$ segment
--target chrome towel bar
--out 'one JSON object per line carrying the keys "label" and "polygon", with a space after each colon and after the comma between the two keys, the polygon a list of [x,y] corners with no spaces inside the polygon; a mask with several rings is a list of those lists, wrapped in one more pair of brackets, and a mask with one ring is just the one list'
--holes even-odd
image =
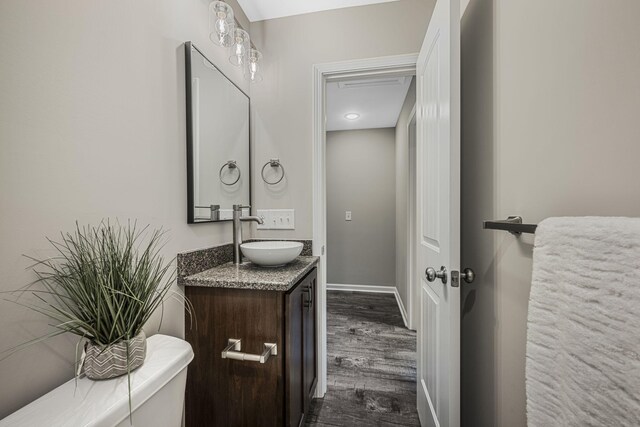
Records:
{"label": "chrome towel bar", "polygon": [[506,220],[502,220],[486,221],[483,222],[483,229],[501,230],[506,231],[516,236],[518,236],[524,233],[529,233],[531,234],[535,233],[537,226],[536,224],[523,224],[522,217],[518,216],[509,216]]}
{"label": "chrome towel bar", "polygon": [[246,361],[258,362],[262,364],[266,363],[270,356],[277,356],[277,344],[273,343],[264,343],[264,349],[263,353],[259,355],[240,352],[241,348],[241,339],[236,339],[230,338],[228,340],[228,344],[222,352],[222,358]]}

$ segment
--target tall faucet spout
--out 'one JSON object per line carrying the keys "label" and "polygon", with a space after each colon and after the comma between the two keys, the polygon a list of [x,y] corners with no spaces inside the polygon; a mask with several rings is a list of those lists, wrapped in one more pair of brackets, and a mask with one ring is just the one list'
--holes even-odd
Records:
{"label": "tall faucet spout", "polygon": [[240,221],[247,222],[251,221],[256,222],[259,224],[264,224],[264,220],[262,217],[256,216],[247,216],[245,217],[240,217]]}
{"label": "tall faucet spout", "polygon": [[254,216],[242,216],[242,210],[250,207],[251,206],[233,205],[233,256],[234,264],[241,264],[242,258],[240,246],[243,242],[242,235],[242,222],[253,221],[259,224],[265,223],[262,217]]}

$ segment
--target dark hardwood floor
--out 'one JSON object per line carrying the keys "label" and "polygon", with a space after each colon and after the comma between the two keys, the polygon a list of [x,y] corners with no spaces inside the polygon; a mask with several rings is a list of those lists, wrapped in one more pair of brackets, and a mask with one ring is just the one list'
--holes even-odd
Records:
{"label": "dark hardwood floor", "polygon": [[419,426],[416,404],[416,334],[405,328],[394,296],[389,294],[329,291],[327,306],[328,364],[328,388],[324,399],[314,399],[307,421],[307,426]]}

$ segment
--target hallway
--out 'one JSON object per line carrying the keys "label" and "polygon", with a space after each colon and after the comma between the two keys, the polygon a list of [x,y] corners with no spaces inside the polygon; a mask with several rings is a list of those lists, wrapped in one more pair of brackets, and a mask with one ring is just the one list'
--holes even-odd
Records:
{"label": "hallway", "polygon": [[307,426],[420,426],[416,409],[416,333],[406,329],[394,296],[389,294],[335,291],[327,291],[327,323],[328,389],[324,398],[314,400]]}

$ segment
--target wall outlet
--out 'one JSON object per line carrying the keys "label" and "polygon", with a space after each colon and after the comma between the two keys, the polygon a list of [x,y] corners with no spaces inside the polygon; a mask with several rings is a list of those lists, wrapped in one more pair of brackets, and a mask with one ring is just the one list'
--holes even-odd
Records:
{"label": "wall outlet", "polygon": [[295,213],[294,209],[263,209],[256,210],[256,215],[263,218],[264,224],[257,224],[257,229],[261,230],[274,229],[295,229]]}
{"label": "wall outlet", "polygon": [[345,220],[347,221],[351,221],[352,219],[352,212],[350,211],[346,211],[345,216]]}

